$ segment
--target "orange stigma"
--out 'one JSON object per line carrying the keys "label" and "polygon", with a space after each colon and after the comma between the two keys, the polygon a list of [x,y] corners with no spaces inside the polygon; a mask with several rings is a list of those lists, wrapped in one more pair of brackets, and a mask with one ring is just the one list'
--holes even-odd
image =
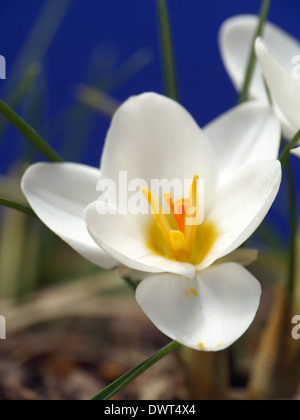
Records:
{"label": "orange stigma", "polygon": [[199,176],[195,175],[192,182],[189,193],[189,197],[179,199],[174,201],[171,193],[164,193],[163,197],[170,210],[169,214],[164,213],[162,207],[154,195],[146,188],[141,188],[142,193],[150,205],[153,216],[156,221],[157,228],[151,226],[149,246],[160,254],[172,259],[183,262],[188,262],[194,264],[199,264],[207,254],[215,240],[215,226],[211,223],[200,223],[199,198],[198,188]]}

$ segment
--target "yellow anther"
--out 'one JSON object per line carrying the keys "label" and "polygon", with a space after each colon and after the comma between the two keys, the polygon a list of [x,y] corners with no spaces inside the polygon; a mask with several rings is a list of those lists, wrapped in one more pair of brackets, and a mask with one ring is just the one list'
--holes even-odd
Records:
{"label": "yellow anther", "polygon": [[141,190],[144,196],[148,202],[150,204],[152,213],[157,222],[158,226],[163,234],[164,238],[170,248],[171,245],[170,240],[170,236],[171,228],[169,224],[166,216],[163,212],[163,210],[160,204],[153,194],[146,188],[141,186]]}
{"label": "yellow anther", "polygon": [[185,231],[188,242],[190,245],[189,251],[191,252],[195,239],[197,228],[198,223],[199,203],[199,197],[198,188],[199,176],[195,174],[192,184],[190,188],[189,199],[191,203],[191,207],[188,212],[186,223],[186,227]]}
{"label": "yellow anther", "polygon": [[[217,232],[213,222],[205,221],[200,224],[199,215],[199,194],[198,190],[199,176],[195,175],[192,182],[189,193],[189,197],[180,199],[173,201],[171,193],[164,193],[163,197],[171,211],[171,215],[165,214],[159,202],[153,194],[146,188],[140,188],[145,198],[150,205],[152,213],[158,225],[154,225],[149,229],[150,245],[159,255],[182,262],[187,262],[196,265],[200,264],[207,255],[215,242],[217,237]],[[193,289],[190,290],[196,296],[197,292]]]}
{"label": "yellow anther", "polygon": [[199,180],[199,176],[197,175],[195,175],[193,179],[192,185],[191,185],[190,189],[189,198],[192,204],[192,205],[196,210],[197,212],[199,202],[198,185]]}

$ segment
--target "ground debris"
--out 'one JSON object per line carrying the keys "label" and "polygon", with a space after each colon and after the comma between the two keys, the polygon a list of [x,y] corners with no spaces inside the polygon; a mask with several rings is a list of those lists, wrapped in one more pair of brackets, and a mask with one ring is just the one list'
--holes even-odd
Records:
{"label": "ground debris", "polygon": [[[19,333],[8,339],[0,341],[0,400],[89,400],[106,386],[122,375],[128,370],[144,360],[165,344],[167,340],[146,320],[137,319],[135,323],[124,320],[104,320],[85,318],[76,318],[48,323]],[[114,399],[126,400],[157,399],[186,399],[184,378],[175,354],[171,354],[138,378],[122,391],[117,394]]]}

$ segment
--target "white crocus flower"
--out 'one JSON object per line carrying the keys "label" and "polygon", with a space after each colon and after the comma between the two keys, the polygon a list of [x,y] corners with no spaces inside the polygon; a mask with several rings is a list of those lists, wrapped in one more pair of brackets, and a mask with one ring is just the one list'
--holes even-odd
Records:
{"label": "white crocus flower", "polygon": [[[136,295],[139,304],[155,325],[168,336],[185,345],[199,350],[218,351],[228,347],[244,333],[254,319],[260,301],[261,287],[257,280],[240,264],[222,259],[235,250],[255,231],[267,213],[278,191],[281,179],[281,166],[277,160],[280,138],[280,125],[269,108],[259,103],[247,103],[222,116],[202,131],[187,111],[171,99],[152,93],[147,93],[127,100],[116,113],[107,136],[101,162],[101,178],[112,180],[118,188],[120,171],[126,171],[128,182],[139,179],[149,186],[154,179],[181,180],[192,180],[190,192],[198,205],[197,180],[203,180],[205,187],[204,207],[206,216],[200,226],[187,226],[185,215],[166,215],[160,210],[154,217],[150,214],[127,214],[123,212],[109,212],[106,200],[96,200],[96,184],[100,177],[99,170],[73,164],[36,164],[29,168],[22,181],[23,191],[34,210],[45,223],[80,253],[98,265],[102,265],[101,258],[108,265],[118,264],[143,273]],[[140,200],[160,208],[155,198],[149,189],[141,187]],[[95,242],[91,244],[83,225],[83,209],[87,206],[85,214],[88,231]],[[172,209],[171,195],[165,195],[166,200]],[[104,252],[110,256],[106,262]]]}
{"label": "white crocus flower", "polygon": [[[264,34],[264,42],[261,38],[256,40],[256,51],[260,65],[256,69],[250,89],[250,96],[253,98],[268,101],[263,78],[264,77],[270,89],[271,96],[274,103],[274,109],[277,116],[281,122],[284,136],[288,139],[293,138],[300,128],[300,116],[299,112],[300,100],[300,43],[294,38],[278,27],[273,24],[268,22],[265,27]],[[222,57],[226,68],[237,90],[240,90],[242,86],[253,39],[258,22],[257,16],[238,16],[225,21],[220,30],[220,48]]]}
{"label": "white crocus flower", "polygon": [[[300,116],[299,112],[300,102],[300,68],[299,71],[299,76],[297,79],[295,73],[293,76],[293,70],[289,73],[287,63],[282,64],[279,60],[271,51],[265,42],[260,38],[256,39],[255,47],[256,53],[266,81],[269,87],[271,93],[279,109],[288,121],[291,128],[291,132],[295,135],[300,129]],[[300,63],[300,44],[298,44],[298,57]]]}

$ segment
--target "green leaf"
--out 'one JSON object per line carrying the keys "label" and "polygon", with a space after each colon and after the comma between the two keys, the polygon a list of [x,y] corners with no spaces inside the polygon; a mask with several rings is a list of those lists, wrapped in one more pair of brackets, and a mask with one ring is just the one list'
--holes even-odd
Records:
{"label": "green leaf", "polygon": [[243,86],[242,89],[239,100],[239,104],[248,101],[249,97],[249,90],[252,80],[254,72],[257,59],[255,52],[255,41],[257,37],[261,37],[263,34],[265,23],[266,22],[270,6],[270,0],[264,0],[261,8],[259,20],[257,28],[253,39],[252,44],[251,52],[249,58]]}
{"label": "green leaf", "polygon": [[42,63],[46,54],[54,39],[73,1],[74,0],[63,0],[57,1],[49,0],[45,0],[39,4],[41,4],[41,10],[35,21],[30,23],[30,31],[28,36],[25,40],[20,53],[15,62],[5,85],[5,89],[6,95],[10,93],[19,82],[20,76],[21,78],[25,70],[34,63]]}
{"label": "green leaf", "polygon": [[160,30],[161,44],[163,63],[163,67],[165,83],[166,91],[167,96],[177,101],[178,101],[178,95],[177,80],[176,76],[174,54],[171,31],[167,6],[166,0],[157,0],[158,4],[159,20]]}
{"label": "green leaf", "polygon": [[[20,82],[18,83],[13,91],[6,101],[7,104],[12,108],[16,108],[21,102],[25,95],[26,95],[40,73],[41,70],[39,64],[32,64],[27,70],[24,75]],[[8,122],[7,120],[0,120],[0,143],[3,138]]]}
{"label": "green leaf", "polygon": [[281,161],[282,166],[285,166],[286,165],[291,151],[298,143],[300,139],[300,130],[299,130],[292,139],[287,145],[282,152],[280,158],[279,156],[280,163]]}
{"label": "green leaf", "polygon": [[46,157],[53,162],[62,162],[63,160],[46,141],[42,139],[38,133],[27,123],[19,116],[4,102],[0,99],[0,111],[24,136]]}
{"label": "green leaf", "polygon": [[282,167],[286,169],[287,189],[288,193],[289,211],[290,234],[288,254],[288,263],[287,286],[287,290],[289,298],[292,298],[295,283],[296,275],[296,264],[297,242],[297,230],[298,226],[297,207],[297,203],[295,189],[295,185],[293,177],[292,169],[289,160],[290,152],[298,143],[300,139],[300,129],[286,146],[283,150],[279,158],[282,165]]}
{"label": "green leaf", "polygon": [[296,276],[296,262],[297,254],[296,256],[297,248],[297,230],[298,224],[297,209],[297,205],[293,175],[291,166],[288,160],[286,166],[287,185],[289,201],[290,217],[289,216],[290,230],[289,248],[288,257],[289,262],[288,264],[287,287],[288,295],[291,299],[293,295]]}
{"label": "green leaf", "polygon": [[6,102],[13,108],[15,108],[20,102],[32,86],[37,77],[40,75],[41,71],[41,66],[37,63],[32,63],[27,69],[20,81],[16,86],[15,88],[9,97]]}
{"label": "green leaf", "polygon": [[179,343],[172,341],[149,358],[129,371],[121,377],[115,381],[94,397],[93,400],[107,400],[109,399],[118,392],[149,368],[168,354],[174,350],[179,347]]}
{"label": "green leaf", "polygon": [[0,197],[0,205],[14,209],[22,212],[32,216],[36,216],[36,215],[33,210],[29,207],[23,205],[4,198],[2,197]]}

